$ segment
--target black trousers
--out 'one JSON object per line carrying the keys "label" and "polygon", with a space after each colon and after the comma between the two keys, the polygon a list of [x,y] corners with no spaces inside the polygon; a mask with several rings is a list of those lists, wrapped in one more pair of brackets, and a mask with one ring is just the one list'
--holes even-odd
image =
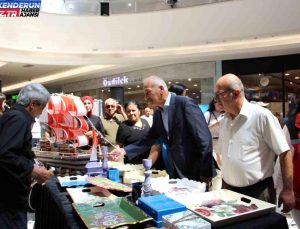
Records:
{"label": "black trousers", "polygon": [[252,185],[244,187],[238,187],[232,186],[228,184],[223,180],[222,181],[222,188],[237,192],[244,195],[247,195],[254,198],[258,199],[274,204],[276,204],[276,191],[274,187],[273,177],[269,177]]}
{"label": "black trousers", "polygon": [[26,210],[0,210],[0,228],[3,229],[27,229],[27,214]]}

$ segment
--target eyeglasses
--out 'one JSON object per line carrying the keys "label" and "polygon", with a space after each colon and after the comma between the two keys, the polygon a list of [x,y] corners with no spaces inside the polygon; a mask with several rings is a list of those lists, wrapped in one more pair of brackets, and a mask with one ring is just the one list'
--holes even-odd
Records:
{"label": "eyeglasses", "polygon": [[216,101],[217,101],[221,98],[219,97],[224,97],[225,94],[232,91],[231,89],[225,89],[227,90],[222,90],[218,92],[215,93],[215,98],[214,96],[215,100]]}
{"label": "eyeglasses", "polygon": [[117,106],[113,105],[106,105],[106,108],[115,108]]}

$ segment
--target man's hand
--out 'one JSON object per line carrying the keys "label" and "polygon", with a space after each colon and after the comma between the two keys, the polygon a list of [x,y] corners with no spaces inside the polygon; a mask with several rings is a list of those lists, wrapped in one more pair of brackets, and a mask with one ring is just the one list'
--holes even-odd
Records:
{"label": "man's hand", "polygon": [[54,175],[52,171],[51,170],[47,170],[44,166],[39,166],[35,164],[34,165],[32,172],[32,177],[40,184],[44,184],[50,177]]}
{"label": "man's hand", "polygon": [[278,200],[278,207],[280,207],[282,203],[283,205],[282,212],[285,213],[286,213],[293,209],[293,208],[295,204],[295,197],[293,191],[285,190],[283,189],[280,193]]}
{"label": "man's hand", "polygon": [[127,115],[124,110],[123,106],[121,104],[117,104],[117,113],[121,114],[126,121],[127,119]]}
{"label": "man's hand", "polygon": [[124,156],[126,153],[124,149],[122,148],[117,148],[113,150],[109,153],[109,159],[113,161],[118,161],[118,162],[122,161]]}

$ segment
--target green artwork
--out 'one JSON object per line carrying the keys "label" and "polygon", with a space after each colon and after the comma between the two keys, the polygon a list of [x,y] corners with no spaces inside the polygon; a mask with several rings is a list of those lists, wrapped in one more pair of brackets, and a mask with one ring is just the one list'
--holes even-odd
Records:
{"label": "green artwork", "polygon": [[132,191],[131,187],[125,185],[117,182],[112,181],[106,178],[100,177],[90,177],[86,180],[90,183],[99,187],[100,187],[111,190],[116,190],[126,192],[130,192]]}
{"label": "green artwork", "polygon": [[118,227],[123,225],[127,225],[147,222],[153,220],[148,216],[141,210],[127,201],[126,199],[122,198],[118,198],[114,200],[108,200],[102,199],[101,202],[96,202],[92,204],[80,203],[74,203],[72,204],[75,209],[85,224],[89,228],[113,228]]}

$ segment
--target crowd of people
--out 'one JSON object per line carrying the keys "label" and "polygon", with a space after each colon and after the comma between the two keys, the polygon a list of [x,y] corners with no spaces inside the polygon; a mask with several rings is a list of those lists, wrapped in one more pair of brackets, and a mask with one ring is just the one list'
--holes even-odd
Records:
{"label": "crowd of people", "polygon": [[[110,148],[110,160],[136,164],[141,164],[144,158],[152,159],[154,166],[165,169],[171,178],[184,178],[207,183],[207,190],[211,190],[212,182],[216,182],[214,178],[218,177],[218,184],[213,189],[224,188],[281,206],[281,212],[286,213],[291,211],[296,222],[300,227],[300,203],[295,201],[300,197],[299,175],[294,172],[298,170],[299,165],[294,163],[299,160],[300,144],[289,145],[289,138],[282,130],[288,131],[270,111],[256,103],[248,102],[245,96],[244,87],[238,76],[231,74],[227,74],[218,79],[215,86],[215,96],[210,102],[208,111],[203,114],[195,100],[185,96],[186,88],[183,84],[176,84],[168,88],[164,80],[157,76],[151,76],[143,80],[143,87],[146,100],[148,104],[142,116],[142,109],[138,101],[128,101],[124,107],[114,99],[110,98],[104,101],[104,116],[100,117],[93,114],[94,99],[85,95],[81,99],[87,111],[85,118],[88,124],[88,130],[85,134],[90,140],[91,146],[93,128]],[[26,86],[21,90],[16,103],[9,109],[5,102],[5,95],[0,93],[0,140],[0,180],[5,185],[0,192],[0,224],[5,228],[26,228],[27,199],[32,178],[43,184],[53,173],[36,162],[32,149],[32,141],[31,128],[35,118],[41,114],[50,97],[49,92],[40,84],[33,83]],[[300,114],[295,119],[295,125],[300,129]],[[280,177],[279,184],[277,178],[273,179],[274,167]]]}

